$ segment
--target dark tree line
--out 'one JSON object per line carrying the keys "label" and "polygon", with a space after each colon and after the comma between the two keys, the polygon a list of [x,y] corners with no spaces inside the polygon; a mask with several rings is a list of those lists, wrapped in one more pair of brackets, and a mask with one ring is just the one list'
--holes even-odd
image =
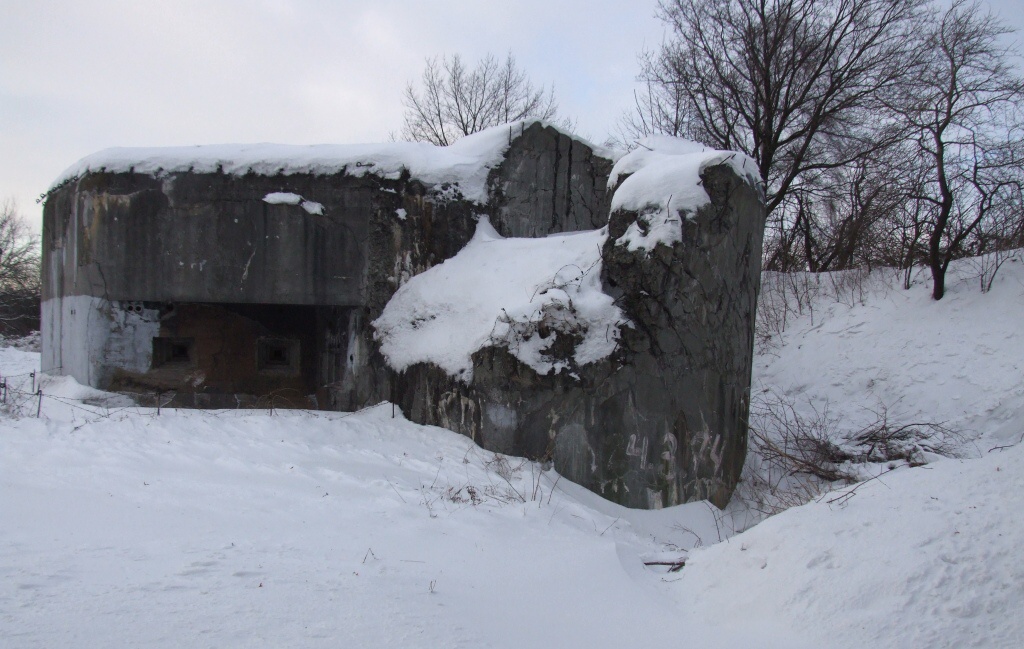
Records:
{"label": "dark tree line", "polygon": [[1024,119],[1024,86],[1017,54],[1002,43],[1010,30],[976,3],[958,0],[948,7],[924,0],[662,0],[658,14],[673,32],[663,47],[642,57],[644,91],[637,94],[635,110],[623,119],[622,138],[627,144],[647,134],[662,133],[691,138],[719,148],[740,150],[755,159],[765,184],[769,215],[765,260],[767,269],[826,271],[880,263],[906,269],[921,263],[932,269],[934,299],[943,297],[946,270],[952,259],[1024,246]]}
{"label": "dark tree line", "polygon": [[38,238],[31,233],[26,221],[18,212],[13,200],[0,201],[0,335],[23,335],[39,328],[41,284],[40,275],[40,258]]}

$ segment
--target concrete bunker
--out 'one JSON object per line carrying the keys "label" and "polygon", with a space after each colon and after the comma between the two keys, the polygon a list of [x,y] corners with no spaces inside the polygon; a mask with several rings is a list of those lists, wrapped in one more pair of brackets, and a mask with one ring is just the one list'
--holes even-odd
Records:
{"label": "concrete bunker", "polygon": [[[564,476],[629,507],[660,507],[705,497],[723,505],[737,482],[745,448],[754,315],[764,214],[758,182],[733,155],[670,142],[621,158],[540,122],[525,122],[492,129],[443,148],[407,143],[361,146],[276,146],[109,150],[84,159],[65,173],[46,197],[43,232],[43,369],[101,389],[162,395],[165,403],[206,408],[268,406],[353,410],[385,400],[398,403],[413,421],[442,425],[471,437],[488,449],[552,461]],[[401,287],[465,250],[484,218],[500,236],[534,238],[576,231],[599,231],[600,287],[625,315],[612,352],[567,371],[539,372],[501,346],[485,345],[472,356],[474,380],[467,382],[428,362],[401,368],[383,353],[376,322]],[[551,351],[570,359],[582,336],[558,337],[560,322],[541,321],[536,329],[556,342]],[[652,188],[673,186],[668,202]]]}

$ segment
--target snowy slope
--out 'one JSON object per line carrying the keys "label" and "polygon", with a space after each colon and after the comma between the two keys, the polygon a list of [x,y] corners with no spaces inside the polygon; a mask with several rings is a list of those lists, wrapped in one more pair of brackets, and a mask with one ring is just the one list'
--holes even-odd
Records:
{"label": "snowy slope", "polygon": [[[36,400],[26,397],[28,417],[4,420],[0,433],[0,624],[4,647],[103,646],[111,647],[392,646],[410,647],[629,646],[641,627],[645,636],[667,644],[686,630],[676,622],[650,629],[649,620],[674,617],[661,572],[643,568],[643,557],[680,557],[678,550],[665,554],[666,542],[686,546],[717,535],[713,510],[701,503],[658,513],[625,510],[518,459],[498,460],[466,438],[441,429],[412,425],[386,405],[360,413],[164,411],[89,407],[63,397],[44,397],[43,418],[34,418]],[[43,385],[44,394],[73,394],[74,382],[63,378]],[[19,370],[39,356],[7,351],[2,361],[21,359]]]}
{"label": "snowy slope", "polygon": [[[920,468],[899,467],[873,480],[784,512],[730,539],[729,518],[702,502],[653,512],[625,510],[520,459],[498,458],[447,430],[410,424],[387,404],[355,414],[266,411],[181,411],[126,407],[68,379],[43,379],[42,418],[28,386],[39,355],[0,348],[0,373],[9,378],[16,412],[0,419],[0,646],[216,647],[618,647],[644,645],[720,647],[1018,647],[1024,645],[1024,574],[1017,550],[1024,544],[1024,471],[1021,324],[1024,319],[1024,262],[1006,264],[991,292],[982,296],[968,261],[956,265],[946,300],[931,302],[925,281],[904,292],[892,274],[877,273],[851,292],[821,290],[758,355],[755,382],[806,404],[828,403],[843,429],[852,429],[881,402],[904,417],[942,420],[972,432],[971,459],[939,460]],[[643,563],[685,558],[679,573]]]}
{"label": "snowy slope", "polygon": [[1024,507],[1024,447],[1018,446],[977,459],[944,461],[925,467],[898,471],[863,485],[847,499],[848,489],[766,520],[745,533],[694,554],[675,585],[679,609],[703,628],[734,629],[738,624],[768,637],[781,633],[812,646],[837,648],[980,647],[1019,647],[1024,645],[1024,617],[1020,616],[1024,593],[1024,565],[1019,555],[1024,535],[1020,514]]}
{"label": "snowy slope", "polygon": [[[937,303],[930,296],[930,276],[921,268],[909,290],[902,289],[900,276],[889,269],[877,270],[867,276],[859,273],[798,277],[799,292],[812,295],[801,314],[791,315],[784,331],[755,358],[753,389],[778,391],[801,403],[825,406],[849,428],[872,419],[881,406],[902,421],[937,421],[958,429],[978,441],[973,453],[1018,436],[1024,427],[1024,252],[1019,251],[1000,268],[991,291],[984,295],[978,287],[979,260],[970,259],[953,262],[947,277],[947,296]],[[776,276],[764,278],[766,300],[781,278]]]}

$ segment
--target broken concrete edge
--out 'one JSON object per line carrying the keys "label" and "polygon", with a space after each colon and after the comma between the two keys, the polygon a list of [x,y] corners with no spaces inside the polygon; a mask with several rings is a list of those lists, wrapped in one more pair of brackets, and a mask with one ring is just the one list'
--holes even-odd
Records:
{"label": "broken concrete edge", "polygon": [[[623,244],[622,235],[645,216],[641,211],[617,210],[610,215],[609,235],[601,252],[603,289],[613,296],[630,323],[608,357],[565,371],[538,372],[503,344],[484,345],[472,354],[472,372],[454,375],[431,363],[417,363],[390,374],[391,396],[412,419],[462,432],[487,449],[552,462],[561,474],[615,502],[632,507],[656,508],[704,498],[724,508],[737,484],[745,460],[753,350],[753,326],[759,282],[764,210],[761,189],[726,163],[702,167],[700,177],[709,201],[687,216],[679,240],[639,250]],[[550,350],[561,350],[562,360],[571,358],[574,340],[559,344],[564,332],[552,326]]]}

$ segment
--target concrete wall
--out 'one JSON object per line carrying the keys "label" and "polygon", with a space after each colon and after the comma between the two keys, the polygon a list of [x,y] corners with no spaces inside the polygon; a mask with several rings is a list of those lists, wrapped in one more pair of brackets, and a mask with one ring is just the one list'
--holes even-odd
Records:
{"label": "concrete wall", "polygon": [[553,129],[534,124],[518,135],[502,164],[491,173],[489,180],[490,199],[487,213],[491,216],[492,224],[505,237],[539,237],[554,233],[594,229],[604,226],[608,219],[610,196],[606,185],[612,162],[599,156],[585,143]]}
{"label": "concrete wall", "polygon": [[[368,214],[390,200],[373,183],[343,176],[320,178],[308,176],[230,176],[222,174],[181,174],[158,179],[143,175],[94,173],[58,191],[48,199],[44,211],[44,300],[58,295],[91,295],[113,300],[348,305],[361,304],[366,260]],[[310,214],[299,205],[273,205],[262,201],[266,193],[290,191],[324,204],[324,215]]]}
{"label": "concrete wall", "polygon": [[42,305],[43,332],[41,370],[48,373],[70,375],[84,385],[108,387],[113,372],[118,369],[133,372],[145,372],[150,368],[151,360],[152,338],[159,335],[159,323],[156,311],[136,305],[123,304],[95,297],[78,295],[45,300]]}
{"label": "concrete wall", "polygon": [[[43,234],[44,356],[47,369],[71,374],[84,383],[102,388],[171,389],[227,393],[295,390],[317,395],[319,405],[353,410],[391,395],[391,382],[375,349],[369,324],[405,280],[456,254],[472,238],[478,214],[490,214],[497,228],[509,236],[540,236],[554,232],[595,227],[608,210],[604,187],[611,162],[594,155],[588,147],[554,129],[537,124],[511,135],[507,160],[490,171],[487,204],[470,204],[448,188],[427,186],[411,177],[292,174],[235,176],[221,173],[179,173],[156,177],[146,174],[93,172],[51,193],[45,204]],[[240,324],[230,306],[243,305],[292,305],[295,318],[311,317],[314,331],[301,349],[311,352],[301,385],[280,377],[270,384],[254,374],[252,345],[226,344],[237,372],[228,377],[209,354],[199,354],[199,373],[157,371],[152,362],[152,337],[179,335],[196,339],[196,326],[165,317],[170,310],[189,305],[221,305],[223,318]],[[291,192],[323,205],[323,214],[310,214],[301,205],[269,204],[262,199],[271,192]],[[233,328],[237,339],[254,340],[270,324],[258,316]],[[209,323],[202,310],[191,309],[194,317]],[[303,315],[305,306],[319,307],[313,316]],[[135,304],[146,305],[143,318]]]}

